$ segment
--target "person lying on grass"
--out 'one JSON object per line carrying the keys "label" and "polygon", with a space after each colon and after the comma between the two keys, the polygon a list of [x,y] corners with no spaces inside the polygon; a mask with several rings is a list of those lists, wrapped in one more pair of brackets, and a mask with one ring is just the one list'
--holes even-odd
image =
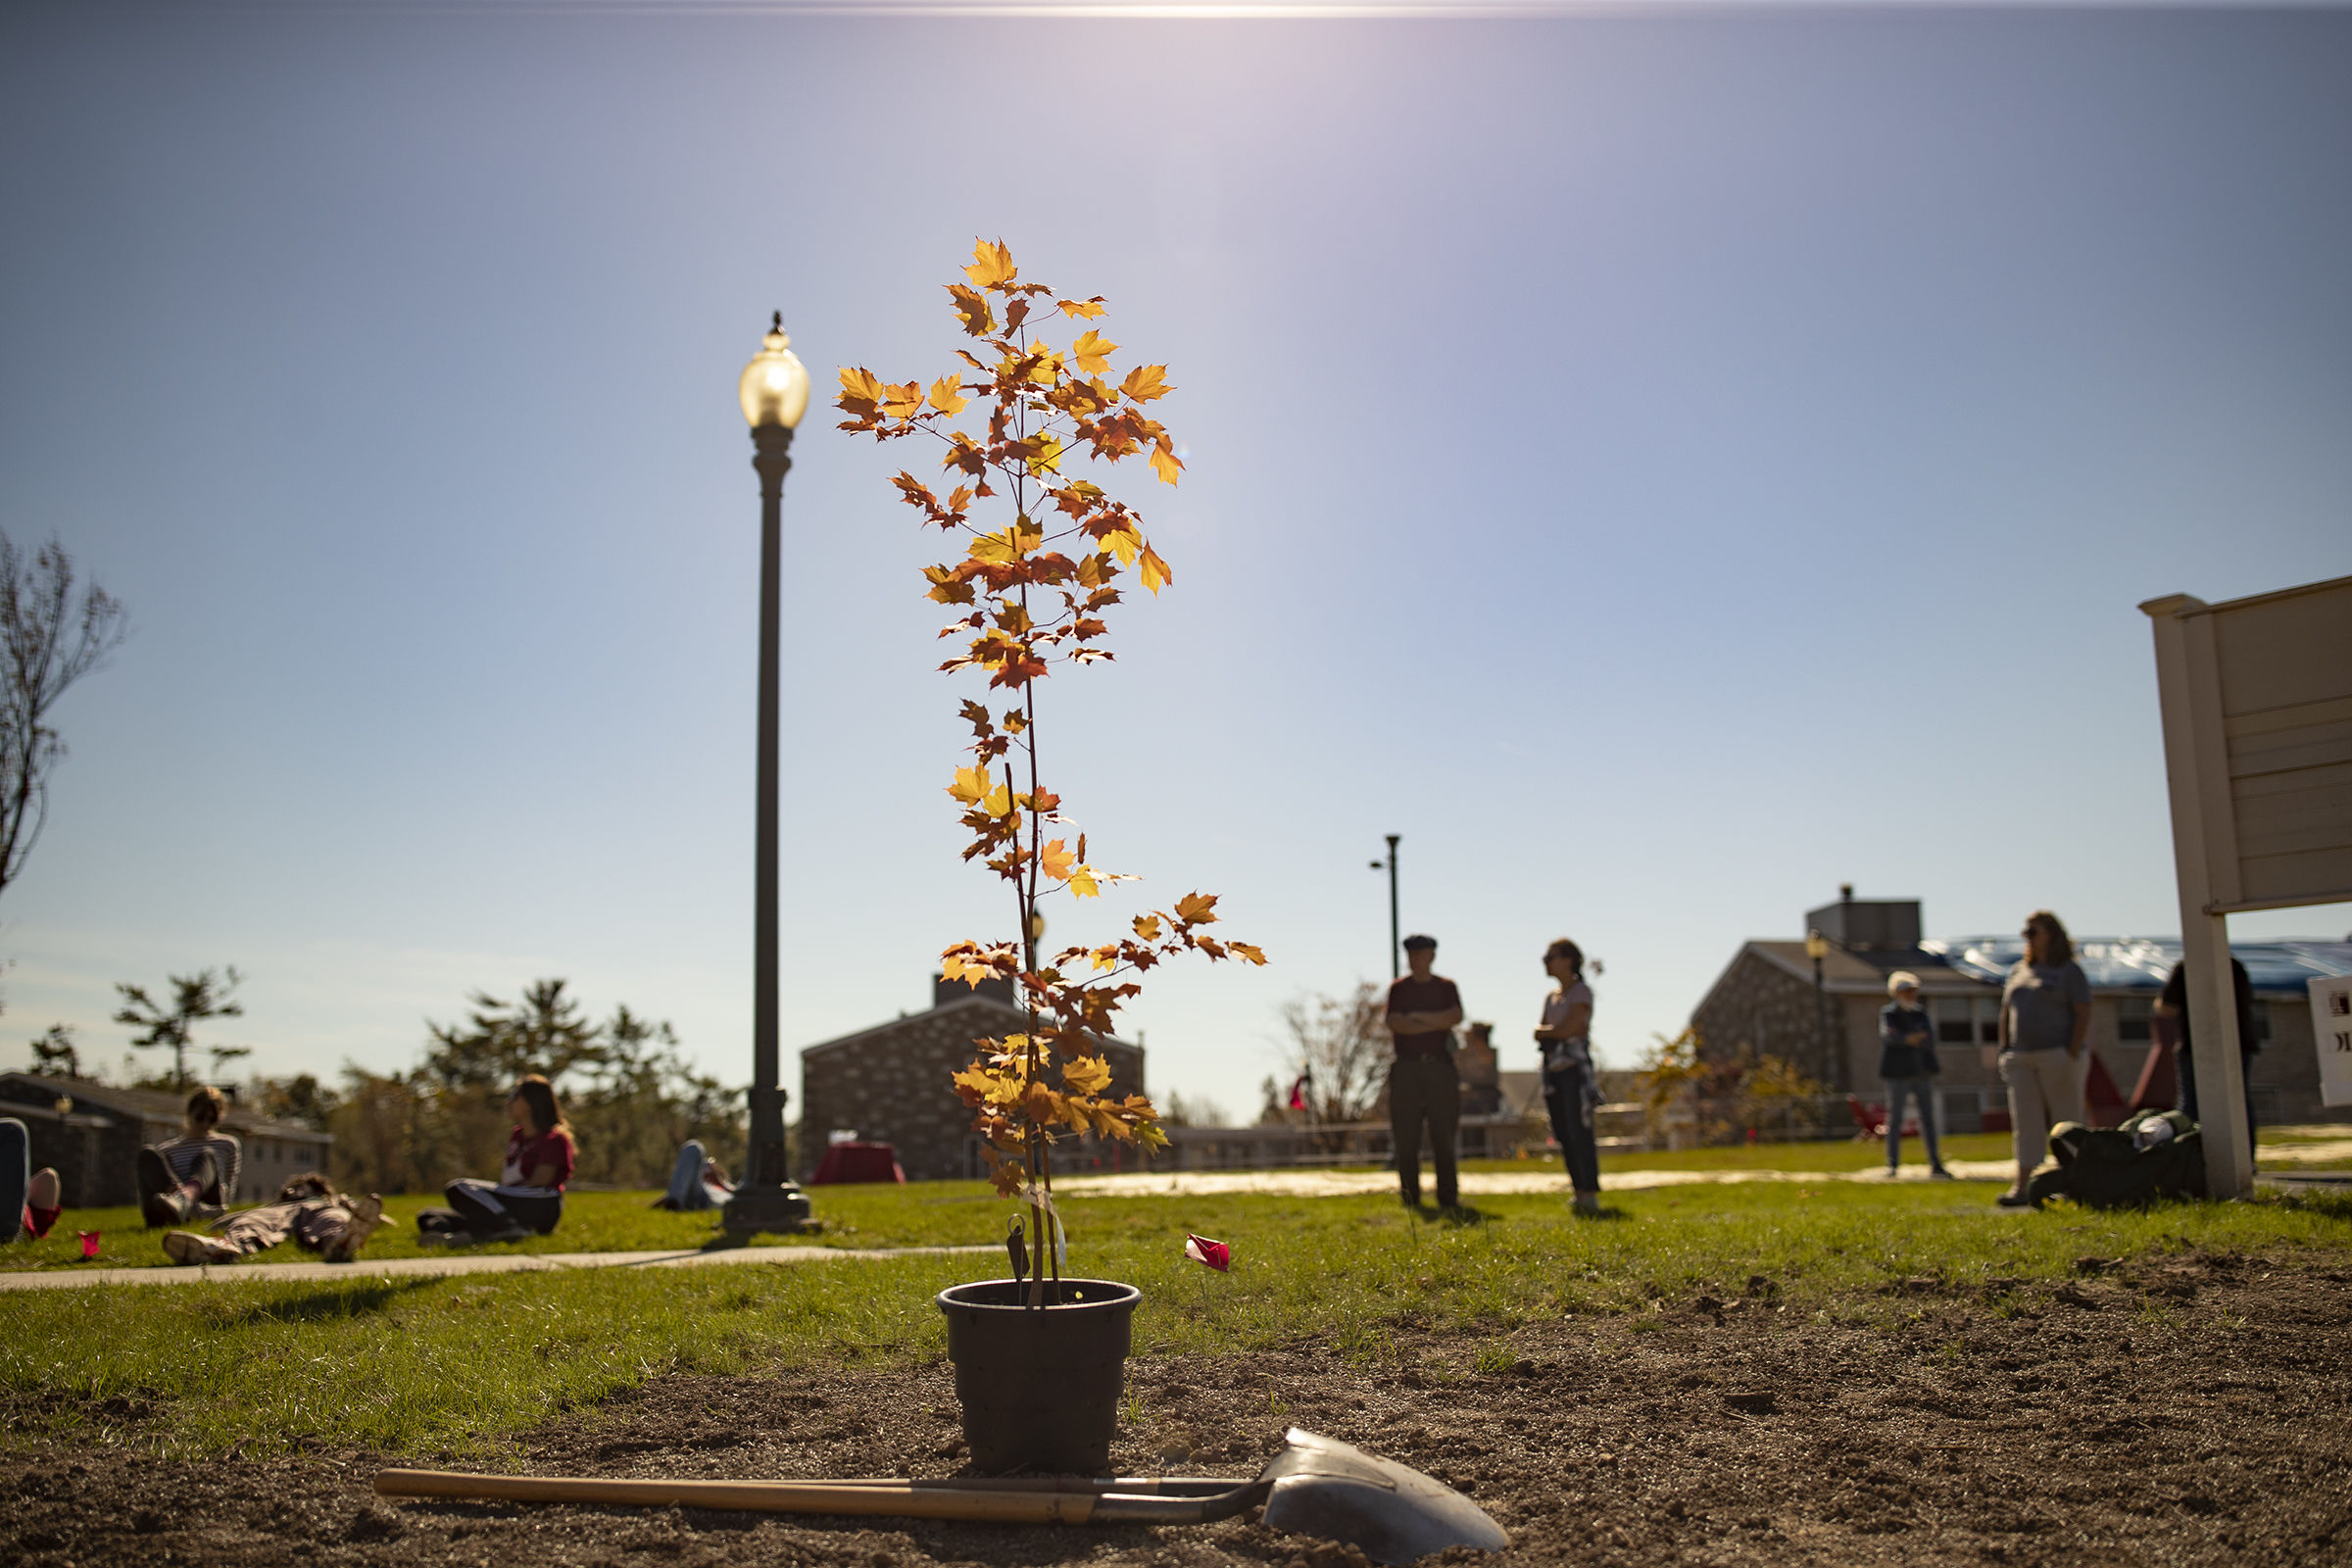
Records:
{"label": "person lying on grass", "polygon": [[136,1157],[136,1178],[145,1222],[149,1229],[182,1225],[193,1217],[216,1217],[234,1201],[242,1154],[237,1140],[217,1130],[225,1105],[220,1089],[200,1085],[185,1102],[182,1135],[140,1150]]}
{"label": "person lying on grass", "polygon": [[291,1236],[300,1247],[331,1262],[349,1261],[382,1223],[382,1200],[373,1194],[356,1200],[336,1193],[324,1176],[310,1172],[288,1181],[271,1202],[215,1221],[209,1235],[187,1230],[171,1230],[163,1239],[163,1250],[173,1262],[184,1265],[229,1263],[272,1247]]}
{"label": "person lying on grass", "polygon": [[562,1216],[564,1188],[575,1166],[576,1152],[573,1138],[549,1080],[535,1073],[518,1082],[507,1109],[514,1122],[499,1183],[462,1177],[444,1188],[451,1208],[423,1210],[417,1217],[422,1238],[454,1244],[517,1241],[554,1232]]}
{"label": "person lying on grass", "polygon": [[688,1139],[680,1149],[666,1192],[651,1206],[677,1211],[707,1210],[723,1206],[735,1191],[722,1165],[710,1157],[700,1140]]}
{"label": "person lying on grass", "polygon": [[36,1171],[30,1167],[30,1135],[25,1123],[16,1117],[0,1118],[0,1231],[8,1232],[0,1240],[36,1240],[47,1236],[62,1212],[59,1178],[55,1169],[45,1166]]}

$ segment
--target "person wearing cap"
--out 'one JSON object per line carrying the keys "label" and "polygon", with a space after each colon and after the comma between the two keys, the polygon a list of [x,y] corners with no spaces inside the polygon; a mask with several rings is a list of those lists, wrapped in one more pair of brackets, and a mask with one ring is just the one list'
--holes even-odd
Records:
{"label": "person wearing cap", "polygon": [[1891,1001],[1881,1012],[1882,1053],[1879,1069],[1887,1094],[1885,1139],[1888,1176],[1895,1175],[1900,1165],[1901,1131],[1907,1101],[1916,1104],[1933,1179],[1955,1180],[1941,1162],[1934,1100],[1934,1078],[1939,1071],[1932,1025],[1921,1002],[1917,976],[1899,969],[1888,976],[1887,988]]}
{"label": "person wearing cap", "polygon": [[1452,1030],[1465,1016],[1454,982],[1433,972],[1436,939],[1418,934],[1403,940],[1408,973],[1391,984],[1383,1021],[1393,1038],[1395,1054],[1388,1079],[1390,1118],[1402,1201],[1409,1207],[1420,1207],[1419,1156],[1424,1126],[1434,1149],[1437,1204],[1446,1210],[1459,1206],[1455,1142],[1460,1109],[1460,1082],[1452,1055]]}

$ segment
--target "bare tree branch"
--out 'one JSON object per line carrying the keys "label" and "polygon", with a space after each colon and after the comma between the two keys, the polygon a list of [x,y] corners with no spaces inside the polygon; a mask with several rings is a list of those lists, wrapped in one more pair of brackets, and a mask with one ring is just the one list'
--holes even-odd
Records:
{"label": "bare tree branch", "polygon": [[75,598],[73,561],[54,538],[39,548],[28,564],[16,543],[0,531],[0,891],[17,879],[46,820],[49,776],[66,752],[63,742],[48,720],[51,710],[71,685],[97,667],[121,643],[125,629],[122,604],[93,582]]}

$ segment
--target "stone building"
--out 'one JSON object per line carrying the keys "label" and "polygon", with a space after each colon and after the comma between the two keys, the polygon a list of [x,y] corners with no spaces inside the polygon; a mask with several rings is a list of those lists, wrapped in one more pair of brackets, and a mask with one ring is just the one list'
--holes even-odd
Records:
{"label": "stone building", "polygon": [[[0,1113],[24,1121],[30,1137],[32,1166],[53,1166],[59,1172],[65,1206],[74,1208],[133,1205],[138,1201],[134,1166],[139,1149],[178,1135],[183,1125],[185,1094],[110,1086],[81,1079],[16,1071],[0,1073]],[[237,1105],[232,1098],[220,1126],[241,1144],[237,1202],[265,1201],[295,1174],[327,1171],[333,1144],[331,1135],[255,1114]]]}
{"label": "stone building", "polygon": [[[1899,968],[1916,974],[1938,1040],[1943,1124],[1954,1132],[2006,1126],[2006,1092],[1991,1061],[2002,978],[2022,955],[2022,937],[1923,938],[1918,901],[1855,901],[1850,892],[1838,903],[1807,912],[1805,926],[1828,938],[1818,998],[1805,940],[1757,939],[1744,943],[1693,1011],[1690,1022],[1708,1057],[1723,1057],[1744,1047],[1790,1060],[1834,1091],[1878,1099],[1878,1013],[1886,1002],[1886,975]],[[2321,1100],[2306,983],[2312,975],[2352,973],[2352,943],[2233,943],[2253,984],[2255,1030],[2261,1049],[2251,1061],[2248,1089],[2258,1120],[2265,1125],[2352,1119],[2352,1107],[2327,1107]],[[2129,1100],[2152,1047],[2151,1008],[2181,950],[2179,939],[2075,937],[2076,956],[2091,986],[2093,1013],[2087,1045],[2123,1097]]]}
{"label": "stone building", "polygon": [[[891,1145],[908,1181],[977,1178],[987,1173],[980,1139],[969,1130],[973,1114],[952,1088],[952,1075],[971,1064],[974,1040],[1023,1031],[1027,1021],[1005,981],[984,981],[978,988],[934,976],[932,1007],[803,1050],[799,1163],[802,1180],[813,1172],[831,1139],[841,1134]],[[1056,1173],[1133,1164],[1133,1156],[1071,1134],[1054,1145]],[[1102,1044],[1114,1097],[1144,1093],[1144,1051],[1138,1046],[1112,1038]]]}

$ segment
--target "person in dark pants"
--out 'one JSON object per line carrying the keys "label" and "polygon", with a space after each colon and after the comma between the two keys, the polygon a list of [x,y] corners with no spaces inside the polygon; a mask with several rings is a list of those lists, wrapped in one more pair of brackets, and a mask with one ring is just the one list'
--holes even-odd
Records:
{"label": "person in dark pants", "polygon": [[511,1242],[551,1234],[561,1221],[564,1187],[576,1164],[576,1148],[554,1092],[547,1078],[534,1074],[519,1081],[507,1107],[514,1121],[499,1183],[462,1177],[445,1186],[450,1208],[422,1210],[417,1226],[423,1238],[455,1243]]}
{"label": "person in dark pants", "polygon": [[1935,1104],[1934,1078],[1940,1071],[1932,1025],[1921,1001],[1917,976],[1901,969],[1888,976],[1889,1004],[1882,1009],[1880,1018],[1882,1049],[1879,1070],[1887,1092],[1885,1138],[1888,1176],[1893,1177],[1900,1167],[1901,1134],[1907,1101],[1917,1105],[1932,1179],[1954,1180],[1941,1161]]}
{"label": "person in dark pants", "polygon": [[1408,973],[1391,984],[1383,1022],[1393,1037],[1395,1054],[1389,1076],[1390,1118],[1402,1200],[1408,1207],[1420,1206],[1419,1151],[1425,1126],[1434,1149],[1438,1206],[1448,1210],[1459,1206],[1455,1145],[1460,1108],[1460,1085],[1452,1054],[1452,1030],[1465,1016],[1454,982],[1432,972],[1437,943],[1431,936],[1414,935],[1403,940]]}
{"label": "person in dark pants", "polygon": [[1583,956],[1578,945],[1564,937],[1552,942],[1544,955],[1544,969],[1556,981],[1535,1034],[1543,1061],[1543,1091],[1555,1140],[1560,1146],[1574,1194],[1574,1211],[1587,1214],[1599,1212],[1599,1178],[1592,1113],[1600,1100],[1589,1037],[1593,997],[1582,974]]}
{"label": "person in dark pants", "polygon": [[[2155,1009],[2159,1017],[2171,1019],[2178,1038],[2176,1062],[2180,1093],[2179,1108],[2194,1119],[2201,1120],[2193,1057],[2186,992],[2185,962],[2177,962],[2169,974]],[[2231,957],[2233,994],[2241,1065],[2241,1082],[2250,1077],[2252,1054],[2259,1049],[2255,1034],[2253,1009],[2254,1000],[2250,978],[2241,961]],[[2244,1094],[2248,1152],[2255,1147],[2256,1120],[2250,1089]]]}

